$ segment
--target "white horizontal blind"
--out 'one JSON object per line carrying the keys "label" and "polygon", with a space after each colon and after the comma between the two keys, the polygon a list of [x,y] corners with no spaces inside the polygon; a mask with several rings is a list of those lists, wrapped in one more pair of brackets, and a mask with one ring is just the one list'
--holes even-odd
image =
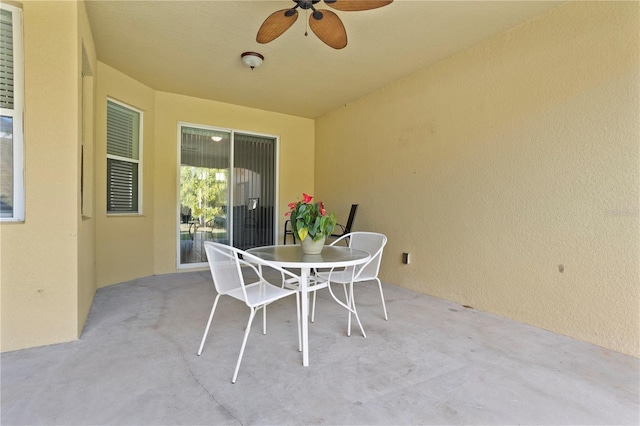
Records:
{"label": "white horizontal blind", "polygon": [[8,10],[0,9],[0,108],[14,109],[14,78],[13,53],[14,47],[12,13]]}
{"label": "white horizontal blind", "polygon": [[24,191],[23,128],[23,55],[22,32],[22,9],[0,2],[0,220],[7,221],[24,221],[25,201]]}
{"label": "white horizontal blind", "polygon": [[140,113],[108,100],[107,121],[107,154],[130,159],[139,159],[138,145],[140,117]]}
{"label": "white horizontal blind", "polygon": [[138,212],[138,198],[137,194],[138,182],[138,164],[116,160],[107,158],[107,170],[108,180],[107,184],[108,202],[108,212]]}
{"label": "white horizontal blind", "polygon": [[142,117],[140,112],[109,100],[107,104],[107,213],[139,213],[140,185],[140,134]]}

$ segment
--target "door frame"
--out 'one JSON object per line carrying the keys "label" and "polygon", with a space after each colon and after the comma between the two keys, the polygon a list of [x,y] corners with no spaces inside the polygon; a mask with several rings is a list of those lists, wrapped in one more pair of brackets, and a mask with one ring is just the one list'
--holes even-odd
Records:
{"label": "door frame", "polygon": [[233,192],[234,177],[235,151],[234,146],[236,133],[273,139],[275,144],[275,175],[274,188],[275,204],[273,207],[273,238],[274,244],[277,244],[278,233],[279,201],[279,183],[280,175],[279,171],[280,157],[280,137],[276,135],[245,130],[228,128],[182,121],[178,121],[177,125],[176,150],[177,155],[176,160],[176,185],[175,200],[176,206],[174,223],[176,226],[175,230],[176,266],[178,270],[195,269],[207,268],[207,262],[191,263],[180,263],[180,191],[181,181],[180,177],[181,159],[181,127],[192,127],[207,130],[211,130],[230,133],[231,137],[230,144],[230,159],[229,188],[227,212],[227,231],[229,242],[233,243],[233,222],[235,219],[233,216],[234,196]]}

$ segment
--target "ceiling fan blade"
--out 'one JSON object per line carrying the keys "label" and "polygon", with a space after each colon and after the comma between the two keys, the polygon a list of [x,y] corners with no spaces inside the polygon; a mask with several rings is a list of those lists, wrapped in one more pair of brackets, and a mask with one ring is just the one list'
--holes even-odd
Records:
{"label": "ceiling fan blade", "polygon": [[334,13],[328,10],[319,10],[322,14],[322,19],[316,19],[313,14],[309,19],[309,26],[319,39],[329,46],[335,49],[343,49],[347,44],[347,35],[345,27],[339,17]]}
{"label": "ceiling fan blade", "polygon": [[281,35],[294,24],[298,16],[297,10],[293,9],[284,9],[273,13],[263,22],[257,34],[256,41],[259,43],[264,44],[272,41]]}
{"label": "ceiling fan blade", "polygon": [[393,0],[325,0],[325,3],[329,6],[335,9],[343,11],[360,11],[374,9],[382,7],[392,3]]}

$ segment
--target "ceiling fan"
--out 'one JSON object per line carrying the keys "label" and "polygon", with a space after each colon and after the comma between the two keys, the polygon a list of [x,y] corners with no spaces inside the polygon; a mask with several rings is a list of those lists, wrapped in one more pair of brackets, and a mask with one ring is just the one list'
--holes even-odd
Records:
{"label": "ceiling fan", "polygon": [[[272,41],[284,33],[298,18],[298,8],[306,11],[311,10],[312,12],[309,18],[309,26],[319,39],[329,46],[335,49],[343,49],[347,44],[347,36],[345,28],[338,15],[329,10],[318,9],[314,6],[322,0],[293,0],[295,6],[289,9],[284,9],[273,13],[264,21],[259,30],[256,38],[257,42],[264,44]],[[343,11],[360,11],[378,8],[390,4],[394,0],[324,0],[325,4],[335,9]]]}

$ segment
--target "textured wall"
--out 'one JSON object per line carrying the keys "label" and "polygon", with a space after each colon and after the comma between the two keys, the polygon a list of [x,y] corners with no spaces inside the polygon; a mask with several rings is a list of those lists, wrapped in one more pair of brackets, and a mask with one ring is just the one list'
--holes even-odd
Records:
{"label": "textured wall", "polygon": [[[280,137],[279,193],[281,214],[286,210],[287,200],[296,199],[304,191],[311,191],[313,187],[313,167],[300,171],[297,163],[289,158],[312,158],[314,151],[314,124],[313,120],[184,96],[155,91],[103,63],[98,63],[98,78],[96,108],[96,153],[97,283],[101,287],[148,275],[175,272],[177,268],[176,240],[177,208],[177,182],[178,122],[186,122],[276,135]],[[106,184],[106,162],[99,160],[106,157],[106,100],[108,96],[144,111],[143,184],[143,215],[105,216]],[[280,215],[279,229],[283,228],[284,216]]]}
{"label": "textured wall", "polygon": [[23,7],[24,36],[25,108],[25,220],[21,223],[4,223],[0,224],[2,262],[0,271],[1,289],[1,350],[6,351],[72,340],[77,337],[79,320],[77,299],[78,283],[78,255],[77,251],[79,211],[78,207],[79,149],[79,68],[77,20],[77,6],[75,2],[24,2]]}
{"label": "textured wall", "polygon": [[[345,216],[351,202],[361,203],[354,230],[380,230],[390,237],[381,269],[384,280],[637,356],[640,318],[638,185],[639,181],[639,4],[635,2],[572,2],[561,6],[540,17],[316,120],[316,193],[331,206],[340,206],[339,216]],[[401,252],[411,252],[411,264],[401,264]]]}
{"label": "textured wall", "polygon": [[[95,151],[96,161],[95,173],[96,190],[96,271],[98,287],[117,283],[144,276],[153,275],[153,262],[154,242],[153,238],[154,208],[154,127],[155,113],[154,109],[155,93],[152,89],[106,65],[98,61],[97,83],[95,107],[96,113],[96,147]],[[142,215],[106,215],[106,110],[108,97],[143,111],[142,174]]]}
{"label": "textured wall", "polygon": [[[95,74],[97,70],[97,59],[91,30],[83,1],[78,3],[78,25],[77,66],[82,72],[78,79],[78,101],[84,110],[78,109],[78,139],[82,142],[78,146],[78,156],[77,163],[82,165],[84,169],[82,178],[78,167],[77,194],[81,192],[80,183],[83,179],[83,197],[78,197],[77,203],[78,221],[78,303],[78,317],[77,334],[81,333],[89,313],[96,289],[96,259],[95,255],[96,237],[96,223],[94,215],[95,205],[95,187],[94,183],[95,167],[94,110],[95,88]],[[81,204],[85,204],[83,214]]]}
{"label": "textured wall", "polygon": [[[279,136],[278,204],[278,230],[281,231],[284,224],[284,212],[288,211],[287,202],[300,198],[303,191],[313,191],[314,120],[309,119],[173,94],[158,92],[156,96],[156,119],[155,134],[156,176],[155,199],[156,213],[155,236],[155,273],[167,273],[176,271],[177,256],[176,252],[177,196],[178,185],[177,180],[178,122],[184,122],[275,135]],[[305,168],[300,168],[301,159],[309,159]]]}

